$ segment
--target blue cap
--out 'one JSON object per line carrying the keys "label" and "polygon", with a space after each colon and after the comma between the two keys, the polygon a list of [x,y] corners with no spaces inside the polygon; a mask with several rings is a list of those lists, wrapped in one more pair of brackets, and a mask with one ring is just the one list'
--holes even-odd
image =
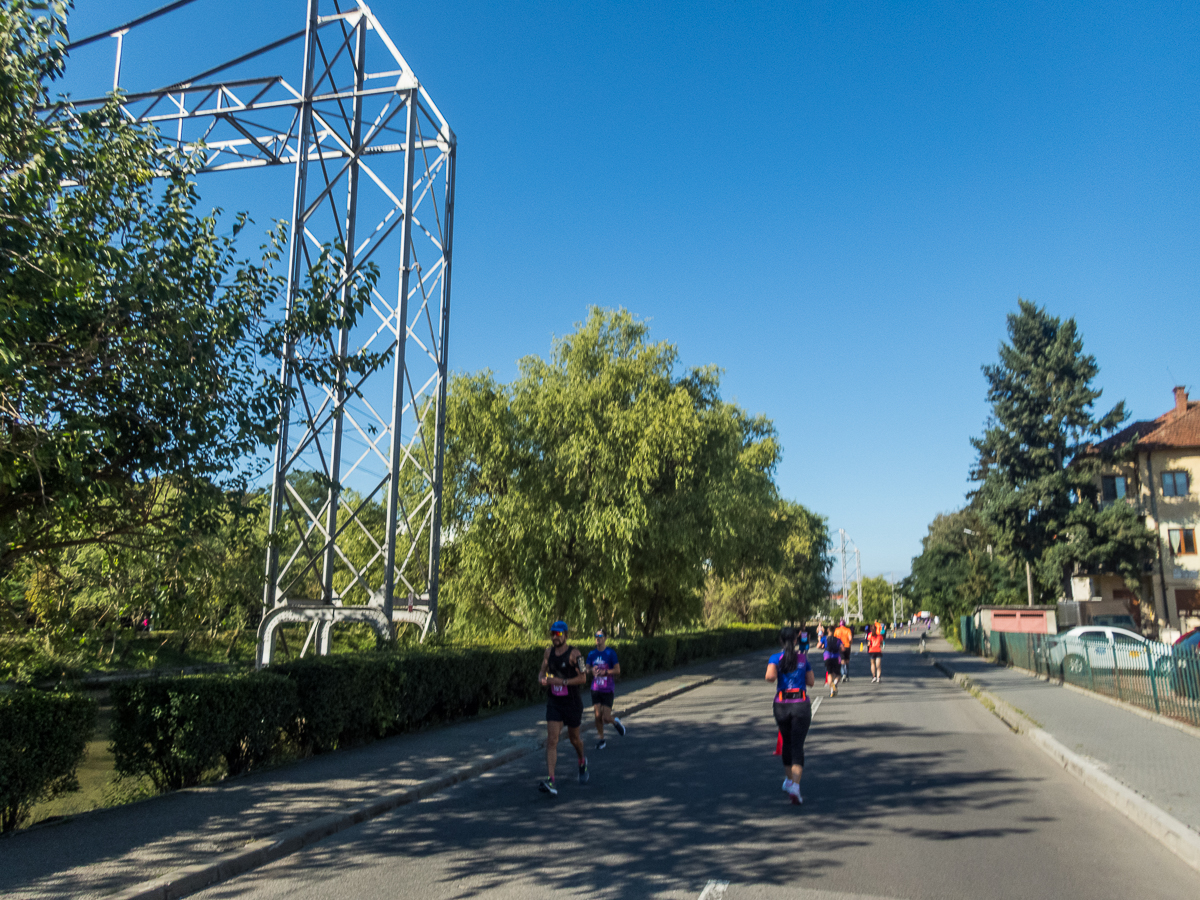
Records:
{"label": "blue cap", "polygon": [[562,620],[557,620],[550,627],[550,632],[560,632],[565,634],[570,631],[566,622]]}

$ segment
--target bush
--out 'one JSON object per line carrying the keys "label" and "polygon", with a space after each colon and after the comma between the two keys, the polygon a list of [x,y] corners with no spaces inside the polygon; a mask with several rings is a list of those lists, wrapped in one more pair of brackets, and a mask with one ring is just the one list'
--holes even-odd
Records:
{"label": "bush", "polygon": [[11,831],[26,820],[33,805],[66,792],[78,790],[76,771],[95,727],[97,708],[95,701],[88,697],[23,689],[0,696],[0,831]]}
{"label": "bush", "polygon": [[224,763],[229,774],[240,774],[268,760],[279,746],[281,731],[297,718],[296,683],[271,672],[236,676],[191,676],[118,683],[111,690],[113,706],[112,745],[116,770],[122,777],[148,776],[160,791],[198,784],[205,773]]}

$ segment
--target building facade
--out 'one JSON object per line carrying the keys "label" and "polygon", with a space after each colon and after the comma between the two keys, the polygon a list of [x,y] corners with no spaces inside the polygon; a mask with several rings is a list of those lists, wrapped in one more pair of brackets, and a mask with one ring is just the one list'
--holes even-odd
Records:
{"label": "building facade", "polygon": [[1098,446],[1101,451],[1112,451],[1136,438],[1134,459],[1124,464],[1103,466],[1099,486],[1102,503],[1126,502],[1135,505],[1145,525],[1156,535],[1159,550],[1151,571],[1144,574],[1140,591],[1134,591],[1117,575],[1086,576],[1073,579],[1074,599],[1123,600],[1144,632],[1167,639],[1200,624],[1200,556],[1197,543],[1200,520],[1200,401],[1190,401],[1185,387],[1174,388],[1175,407],[1154,420],[1134,423]]}

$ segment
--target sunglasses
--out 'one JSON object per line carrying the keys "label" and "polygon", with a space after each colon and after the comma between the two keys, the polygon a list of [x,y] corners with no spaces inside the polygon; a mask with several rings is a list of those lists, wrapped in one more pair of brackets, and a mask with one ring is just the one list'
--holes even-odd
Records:
{"label": "sunglasses", "polygon": [[559,630],[554,630],[550,632],[551,636],[565,636],[566,632]]}

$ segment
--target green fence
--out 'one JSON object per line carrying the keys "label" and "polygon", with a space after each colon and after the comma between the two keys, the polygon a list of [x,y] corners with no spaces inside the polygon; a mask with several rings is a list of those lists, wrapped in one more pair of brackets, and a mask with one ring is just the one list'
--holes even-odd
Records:
{"label": "green fence", "polygon": [[1018,667],[1139,706],[1148,710],[1200,726],[1200,654],[1157,642],[1086,640],[1074,636],[996,632],[984,633],[975,628],[968,617],[963,617],[970,626],[961,623],[964,649],[994,659],[999,663]]}

